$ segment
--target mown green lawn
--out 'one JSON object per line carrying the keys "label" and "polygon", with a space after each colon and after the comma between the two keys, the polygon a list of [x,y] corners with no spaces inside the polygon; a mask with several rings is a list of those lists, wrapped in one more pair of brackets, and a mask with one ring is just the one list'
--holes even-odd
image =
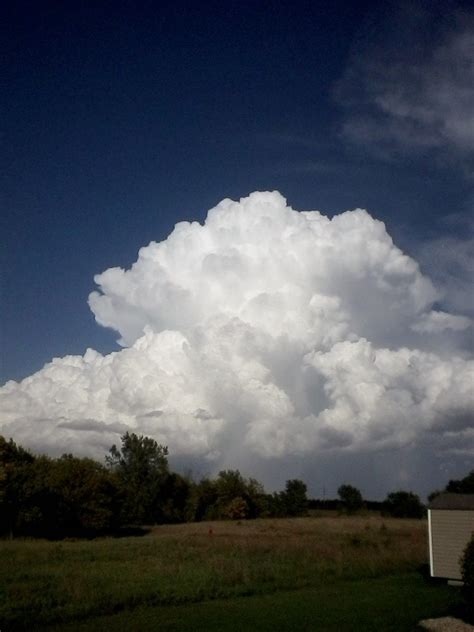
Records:
{"label": "mown green lawn", "polygon": [[457,590],[446,585],[429,585],[417,574],[406,574],[394,576],[338,583],[313,589],[275,593],[268,595],[242,597],[175,606],[159,607],[143,607],[109,616],[88,619],[82,622],[46,628],[52,632],[66,632],[81,631],[102,632],[107,629],[116,632],[142,631],[177,632],[207,631],[212,632],[269,631],[375,631],[412,632],[421,619],[447,615],[459,603],[459,594]]}

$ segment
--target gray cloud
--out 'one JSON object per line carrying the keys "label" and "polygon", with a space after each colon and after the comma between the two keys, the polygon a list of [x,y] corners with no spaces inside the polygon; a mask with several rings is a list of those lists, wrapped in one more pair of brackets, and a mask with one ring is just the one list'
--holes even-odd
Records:
{"label": "gray cloud", "polygon": [[108,433],[116,433],[123,434],[129,429],[128,425],[116,423],[106,423],[90,419],[84,419],[82,420],[64,421],[57,424],[58,429],[62,428],[85,432]]}
{"label": "gray cloud", "polygon": [[447,233],[451,223],[451,233],[430,241],[421,244],[418,251],[418,257],[423,268],[427,271],[442,295],[444,303],[448,309],[460,311],[474,318],[474,293],[473,289],[474,269],[474,221],[472,213],[469,217],[453,216],[445,220],[445,232]]}

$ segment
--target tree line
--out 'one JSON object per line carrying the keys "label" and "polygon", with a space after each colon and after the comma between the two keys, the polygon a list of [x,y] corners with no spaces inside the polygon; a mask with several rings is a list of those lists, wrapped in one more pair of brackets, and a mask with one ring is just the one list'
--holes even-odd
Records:
{"label": "tree line", "polygon": [[112,446],[103,464],[92,459],[65,454],[59,458],[33,454],[13,441],[0,436],[0,534],[57,537],[113,533],[130,526],[226,519],[248,519],[267,516],[302,516],[307,511],[307,487],[301,480],[288,480],[283,491],[268,495],[257,480],[243,477],[238,470],[223,470],[214,478],[204,478],[197,482],[170,469],[168,461],[168,449],[149,437],[127,433],[121,437],[121,447]]}
{"label": "tree line", "polygon": [[[68,536],[83,536],[122,532],[131,526],[227,519],[240,520],[262,517],[289,517],[305,515],[309,508],[334,508],[352,513],[366,507],[375,509],[375,503],[366,503],[358,489],[348,484],[339,487],[339,501],[308,500],[306,483],[298,479],[287,480],[284,490],[270,494],[265,492],[263,485],[253,478],[246,478],[237,470],[222,470],[215,478],[205,477],[198,481],[171,470],[168,461],[168,449],[150,438],[126,432],[121,438],[121,447],[112,446],[103,464],[92,459],[65,454],[58,459],[34,454],[0,435],[0,534],[9,536],[26,535],[56,538]],[[422,517],[424,508],[418,497],[410,492],[393,492],[379,508],[392,515]],[[337,508],[326,505],[337,502]]]}

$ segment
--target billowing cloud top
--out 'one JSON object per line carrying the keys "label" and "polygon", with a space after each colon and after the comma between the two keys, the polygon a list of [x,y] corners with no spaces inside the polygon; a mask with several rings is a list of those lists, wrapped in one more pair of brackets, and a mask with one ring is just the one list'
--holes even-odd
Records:
{"label": "billowing cloud top", "polygon": [[255,193],[237,202],[226,199],[209,212],[205,224],[180,222],[166,241],[145,246],[131,269],[112,268],[95,277],[99,290],[90,295],[89,304],[99,324],[118,330],[123,350],[104,356],[90,349],[85,355],[56,359],[20,383],[9,382],[0,389],[0,432],[26,445],[54,453],[73,450],[100,455],[127,429],[148,435],[169,446],[171,453],[209,459],[218,466],[239,466],[244,454],[261,461],[332,451],[346,453],[434,442],[437,450],[472,453],[474,442],[472,415],[473,362],[456,342],[472,324],[468,318],[431,309],[440,297],[430,281],[422,275],[416,262],[395,247],[383,224],[360,209],[328,218],[318,212],[295,212],[279,193]]}

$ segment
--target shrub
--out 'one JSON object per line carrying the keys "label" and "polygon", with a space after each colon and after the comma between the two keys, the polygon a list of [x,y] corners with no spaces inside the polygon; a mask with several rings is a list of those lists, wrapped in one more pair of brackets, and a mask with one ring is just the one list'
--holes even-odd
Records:
{"label": "shrub", "polygon": [[463,587],[463,595],[466,602],[468,615],[471,621],[474,621],[474,533],[464,551],[461,561],[462,579],[464,584]]}
{"label": "shrub", "polygon": [[224,512],[224,516],[232,520],[236,520],[245,519],[248,517],[249,509],[246,500],[241,497],[237,497],[232,500],[227,506]]}

